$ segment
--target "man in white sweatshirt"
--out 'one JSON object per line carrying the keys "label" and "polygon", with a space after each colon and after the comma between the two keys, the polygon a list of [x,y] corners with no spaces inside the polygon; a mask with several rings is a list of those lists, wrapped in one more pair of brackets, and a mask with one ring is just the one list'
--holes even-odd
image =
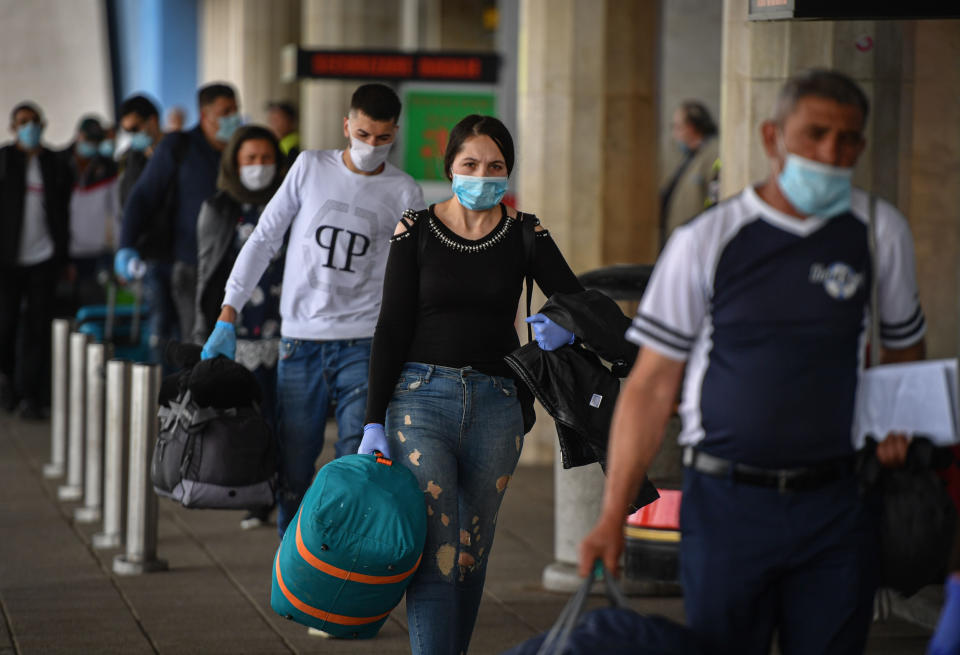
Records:
{"label": "man in white sweatshirt", "polygon": [[401,104],[395,93],[383,84],[365,84],[356,89],[342,127],[350,144],[343,150],[310,150],[301,152],[240,252],[228,280],[219,321],[203,348],[203,357],[234,356],[238,314],[248,302],[255,306],[264,301],[256,285],[271,259],[284,247],[284,237],[289,232],[282,288],[271,291],[280,294],[281,336],[277,386],[278,411],[277,422],[280,451],[277,528],[282,537],[314,476],[314,463],[322,448],[328,410],[334,402],[338,429],[337,456],[355,453],[362,436],[371,342],[380,308],[384,273],[391,235],[404,209],[425,207],[421,189],[411,177],[385,160],[396,135]]}

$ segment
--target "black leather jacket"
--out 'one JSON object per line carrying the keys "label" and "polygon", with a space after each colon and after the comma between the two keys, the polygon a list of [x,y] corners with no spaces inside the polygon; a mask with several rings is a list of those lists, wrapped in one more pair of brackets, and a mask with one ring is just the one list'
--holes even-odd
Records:
{"label": "black leather jacket", "polygon": [[[630,321],[613,301],[598,291],[589,290],[570,294],[555,293],[539,311],[577,336],[575,343],[552,351],[544,351],[533,341],[506,356],[505,360],[520,380],[524,382],[556,422],[563,467],[568,468],[599,462],[605,472],[608,435],[620,386],[619,376],[626,375],[637,355],[638,348],[623,338]],[[646,479],[634,506],[641,507],[660,497],[652,484]],[[606,367],[600,357],[611,363],[612,370]]]}

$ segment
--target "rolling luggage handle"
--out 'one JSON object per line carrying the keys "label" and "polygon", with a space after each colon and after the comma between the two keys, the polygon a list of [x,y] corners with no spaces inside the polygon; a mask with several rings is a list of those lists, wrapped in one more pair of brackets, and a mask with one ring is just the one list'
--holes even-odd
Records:
{"label": "rolling luggage handle", "polygon": [[538,650],[536,655],[562,655],[566,647],[572,632],[583,615],[587,599],[594,583],[600,579],[604,580],[606,596],[613,607],[628,607],[625,596],[614,580],[612,576],[607,573],[602,562],[598,559],[595,564],[592,574],[585,581],[563,609]]}
{"label": "rolling luggage handle", "polygon": [[[106,287],[107,299],[103,338],[103,343],[113,343],[113,335],[116,316],[117,280],[113,273],[101,272],[100,283]],[[131,318],[129,341],[129,345],[137,345],[140,340],[140,329],[143,294],[143,278],[146,270],[144,266],[136,270],[137,274],[133,281],[132,287],[134,295],[134,309]]]}

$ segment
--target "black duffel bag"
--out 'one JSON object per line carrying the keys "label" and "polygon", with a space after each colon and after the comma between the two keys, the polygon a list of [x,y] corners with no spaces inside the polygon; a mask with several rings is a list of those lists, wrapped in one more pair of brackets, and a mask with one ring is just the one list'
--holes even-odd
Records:
{"label": "black duffel bag", "polygon": [[[222,357],[197,363],[191,371],[179,374],[179,390],[174,398],[162,398],[159,412],[160,426],[151,464],[151,479],[156,493],[174,500],[189,508],[222,509],[245,509],[273,505],[276,486],[277,445],[274,433],[258,408],[259,391],[254,378],[244,367]],[[230,398],[237,405],[226,406]]]}

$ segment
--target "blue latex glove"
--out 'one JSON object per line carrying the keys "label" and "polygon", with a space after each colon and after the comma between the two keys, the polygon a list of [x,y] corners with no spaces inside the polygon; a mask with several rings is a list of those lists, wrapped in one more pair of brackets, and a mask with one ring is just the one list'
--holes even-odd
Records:
{"label": "blue latex glove", "polygon": [[526,322],[531,324],[535,338],[540,348],[545,351],[552,351],[562,346],[572,344],[575,338],[574,333],[562,327],[551,320],[543,314],[538,313],[527,318]]}
{"label": "blue latex glove", "polygon": [[364,425],[364,433],[358,451],[359,454],[370,454],[379,451],[387,458],[391,457],[383,425],[378,423],[372,423]]}
{"label": "blue latex glove", "polygon": [[943,606],[937,628],[928,646],[927,655],[955,655],[960,654],[960,573],[953,573],[947,580],[945,586],[945,594],[946,598]]}
{"label": "blue latex glove", "polygon": [[236,351],[236,335],[235,326],[230,322],[218,320],[213,331],[202,348],[201,355],[201,359],[205,360],[221,355],[225,356],[230,359],[234,359]]}
{"label": "blue latex glove", "polygon": [[116,253],[114,263],[114,271],[117,276],[126,281],[142,278],[145,271],[145,265],[136,250],[132,248],[123,248]]}

